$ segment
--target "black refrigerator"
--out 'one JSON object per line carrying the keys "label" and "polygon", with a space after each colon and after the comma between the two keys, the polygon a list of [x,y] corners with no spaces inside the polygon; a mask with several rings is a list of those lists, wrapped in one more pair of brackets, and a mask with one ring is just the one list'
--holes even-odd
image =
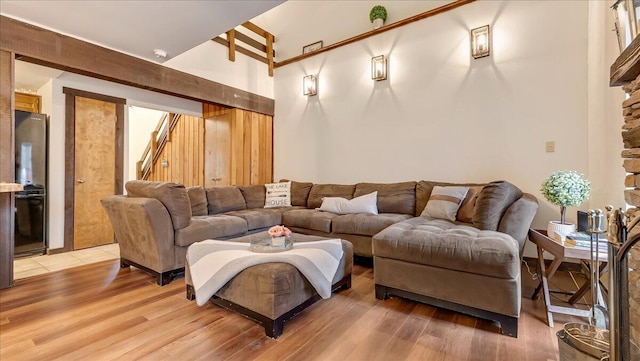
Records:
{"label": "black refrigerator", "polygon": [[15,111],[15,167],[16,182],[24,185],[24,190],[15,194],[15,243],[14,254],[18,256],[36,254],[44,254],[47,247],[47,186],[47,116],[43,114]]}

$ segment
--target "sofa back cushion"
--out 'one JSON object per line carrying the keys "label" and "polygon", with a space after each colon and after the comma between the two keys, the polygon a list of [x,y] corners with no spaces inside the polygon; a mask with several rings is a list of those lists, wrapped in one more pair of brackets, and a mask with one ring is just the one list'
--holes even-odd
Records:
{"label": "sofa back cushion", "polygon": [[173,224],[173,228],[177,230],[187,227],[190,223],[192,215],[191,206],[187,191],[184,185],[170,182],[157,182],[138,180],[127,182],[125,186],[128,196],[135,197],[154,198],[161,202],[167,209],[171,218]]}
{"label": "sofa back cushion", "polygon": [[486,230],[497,231],[502,217],[510,205],[522,196],[522,191],[512,184],[505,181],[496,181],[488,184],[483,188],[478,197],[476,202],[475,211],[473,217],[473,225],[482,230]]}
{"label": "sofa back cushion", "polygon": [[204,188],[200,186],[195,186],[186,188],[189,199],[191,204],[192,216],[202,216],[208,214],[207,203],[206,192]]}
{"label": "sofa back cushion", "polygon": [[472,187],[483,186],[487,183],[455,183],[443,182],[427,181],[423,180],[416,183],[416,201],[415,216],[420,216],[424,210],[429,199],[434,186],[455,186]]}
{"label": "sofa back cushion", "polygon": [[379,183],[358,183],[355,188],[354,197],[357,197],[377,191],[377,207],[379,213],[393,213],[414,215],[416,199],[415,195],[416,189],[416,182],[411,181],[409,182],[391,183],[387,184]]}
{"label": "sofa back cushion", "polygon": [[245,201],[247,209],[262,208],[264,207],[265,203],[266,190],[264,185],[252,185],[248,186],[240,186],[239,188]]}
{"label": "sofa back cushion", "polygon": [[[313,182],[301,182],[291,181],[291,206],[298,206],[307,207],[307,202],[310,191],[313,185]],[[278,182],[288,182],[291,180],[286,179],[282,179]]]}
{"label": "sofa back cushion", "polygon": [[319,208],[322,203],[322,198],[327,197],[340,197],[348,199],[352,199],[355,188],[355,185],[322,184],[314,184],[311,189],[309,195],[307,203],[307,208]]}
{"label": "sofa back cushion", "polygon": [[232,211],[246,209],[246,202],[240,190],[237,186],[225,186],[221,187],[211,187],[206,189],[208,205],[208,214],[217,214]]}

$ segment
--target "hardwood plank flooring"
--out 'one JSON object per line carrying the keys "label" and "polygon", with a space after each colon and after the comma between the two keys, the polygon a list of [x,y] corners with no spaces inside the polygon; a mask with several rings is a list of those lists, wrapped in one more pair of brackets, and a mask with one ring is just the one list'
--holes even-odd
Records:
{"label": "hardwood plank flooring", "polygon": [[[321,300],[287,323],[282,336],[276,340],[265,337],[263,328],[252,320],[211,304],[201,307],[185,298],[184,279],[178,279],[163,287],[156,286],[154,278],[134,268],[121,270],[118,260],[111,260],[18,280],[15,287],[0,291],[0,360],[267,360],[368,360],[545,361],[558,359],[558,346],[555,333],[561,329],[564,322],[586,321],[575,317],[554,314],[555,328],[547,327],[542,300],[528,299],[536,283],[523,267],[522,311],[517,339],[501,335],[496,323],[398,298],[381,301],[374,298],[373,270],[360,266],[354,267],[352,288],[335,294],[330,300]],[[554,288],[576,289],[567,273],[554,277]]]}

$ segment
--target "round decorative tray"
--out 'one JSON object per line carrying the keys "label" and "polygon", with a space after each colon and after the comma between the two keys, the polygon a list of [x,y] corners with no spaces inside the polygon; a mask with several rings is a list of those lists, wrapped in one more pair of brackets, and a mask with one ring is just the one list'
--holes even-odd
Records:
{"label": "round decorative tray", "polygon": [[285,239],[283,244],[273,244],[272,238],[265,239],[256,241],[251,241],[250,244],[249,250],[254,252],[263,253],[274,253],[286,251],[292,249],[293,245],[293,241],[288,238]]}

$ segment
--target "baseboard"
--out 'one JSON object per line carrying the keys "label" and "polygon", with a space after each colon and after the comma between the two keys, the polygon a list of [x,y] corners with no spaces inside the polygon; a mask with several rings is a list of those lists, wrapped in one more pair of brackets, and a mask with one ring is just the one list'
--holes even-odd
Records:
{"label": "baseboard", "polygon": [[[562,271],[573,272],[581,272],[582,269],[580,263],[569,262],[565,261],[560,264],[558,270]],[[538,263],[538,259],[531,257],[523,257],[523,260],[527,263],[529,267],[533,270],[537,269]],[[545,259],[545,264],[547,268],[551,265],[552,260]]]}

